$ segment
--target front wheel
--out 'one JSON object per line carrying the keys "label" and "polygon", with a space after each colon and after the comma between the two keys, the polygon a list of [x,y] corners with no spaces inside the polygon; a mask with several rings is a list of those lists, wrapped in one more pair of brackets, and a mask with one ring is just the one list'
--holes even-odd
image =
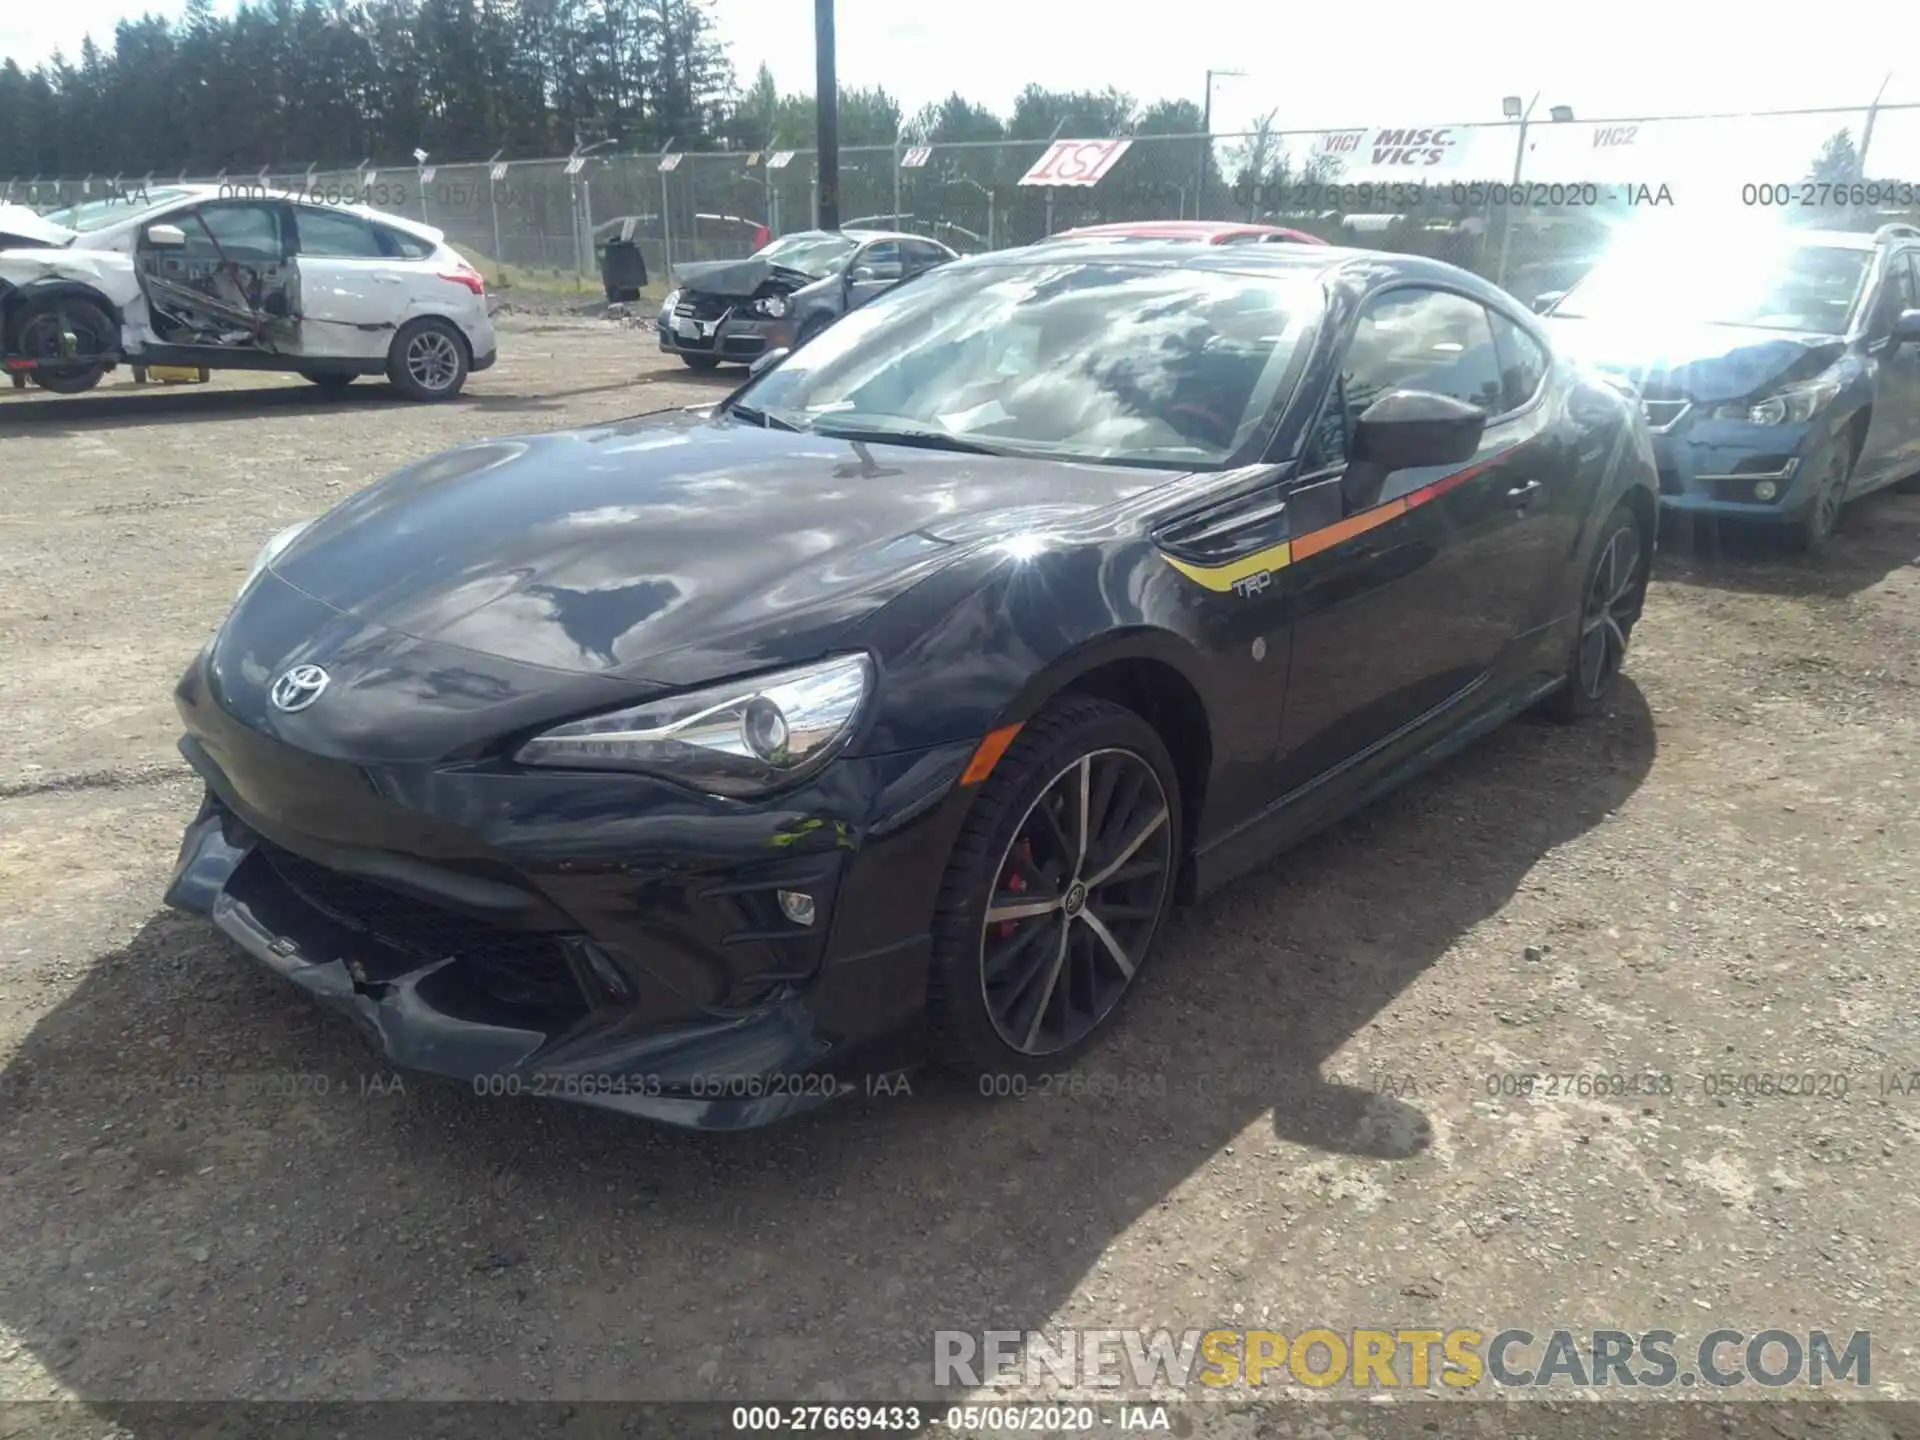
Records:
{"label": "front wheel", "polygon": [[1631,635],[1643,603],[1652,552],[1633,507],[1623,501],[1609,516],[1583,587],[1579,630],[1573,642],[1564,681],[1545,704],[1548,715],[1571,722],[1602,710],[1621,672]]}
{"label": "front wheel", "polygon": [[948,1068],[975,1077],[1012,1072],[1031,1075],[1061,1064],[1089,1044],[1113,1016],[1146,962],[1171,898],[1182,833],[1179,788],[1171,759],[1157,732],[1135,713],[1105,700],[1078,696],[1059,699],[1022,727],[980,788],[954,849],[935,909],[929,1003],[936,1058]]}
{"label": "front wheel", "polygon": [[1803,516],[1788,530],[1786,538],[1790,548],[1800,554],[1813,555],[1823,551],[1837,527],[1851,477],[1853,458],[1851,446],[1837,442],[1823,470],[1812,500]]}
{"label": "front wheel", "polygon": [[110,367],[110,362],[60,363],[68,357],[111,355],[118,349],[118,330],[106,312],[91,301],[75,298],[58,298],[30,307],[22,317],[15,334],[15,351],[42,362],[28,374],[33,384],[58,394],[80,394],[95,388]]}
{"label": "front wheel", "polygon": [[437,317],[421,317],[403,326],[396,336],[389,351],[388,377],[394,388],[409,399],[426,402],[449,400],[461,392],[469,367],[465,338],[453,323]]}

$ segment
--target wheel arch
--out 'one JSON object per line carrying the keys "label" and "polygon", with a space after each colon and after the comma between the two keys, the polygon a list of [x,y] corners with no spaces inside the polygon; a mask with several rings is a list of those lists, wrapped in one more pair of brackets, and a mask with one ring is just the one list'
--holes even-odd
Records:
{"label": "wheel arch", "polygon": [[123,350],[125,319],[122,309],[98,288],[85,282],[67,277],[54,277],[15,285],[0,281],[0,342],[10,354],[13,350],[17,326],[23,316],[44,301],[66,298],[85,300],[101,309],[115,326],[115,350]]}
{"label": "wheel arch", "polygon": [[1214,722],[1207,702],[1201,658],[1188,642],[1168,630],[1142,626],[1111,632],[1066,652],[1032,678],[994,722],[994,732],[1024,722],[1061,695],[1086,695],[1108,700],[1140,715],[1159,735],[1173,761],[1180,790],[1182,820],[1180,890],[1187,894],[1191,883],[1190,858],[1212,780],[1215,759]]}

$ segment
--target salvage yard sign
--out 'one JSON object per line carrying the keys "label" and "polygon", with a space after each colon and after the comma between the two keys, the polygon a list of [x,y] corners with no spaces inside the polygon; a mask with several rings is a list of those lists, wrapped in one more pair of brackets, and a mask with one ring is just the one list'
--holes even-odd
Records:
{"label": "salvage yard sign", "polygon": [[1131,145],[1131,139],[1102,139],[1098,140],[1060,140],[1053,142],[1042,156],[1019,180],[1020,186],[1054,186],[1093,187],[1112,170]]}

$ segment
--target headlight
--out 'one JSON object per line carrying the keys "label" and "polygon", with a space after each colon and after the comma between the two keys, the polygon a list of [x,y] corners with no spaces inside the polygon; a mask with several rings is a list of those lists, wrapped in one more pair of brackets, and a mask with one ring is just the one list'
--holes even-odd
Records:
{"label": "headlight", "polygon": [[1803,424],[1809,421],[1837,397],[1840,387],[1836,380],[1817,380],[1806,384],[1786,388],[1749,407],[1741,405],[1722,406],[1715,412],[1716,418],[1744,420],[1759,425]]}
{"label": "headlight", "polygon": [[791,309],[789,299],[783,296],[769,296],[756,301],[753,308],[757,313],[772,318],[783,318]]}
{"label": "headlight", "polygon": [[819,770],[846,745],[872,681],[872,661],[865,654],[842,657],[777,674],[723,684],[560,726],[526,742],[514,757],[524,765],[640,771],[661,776],[713,795],[753,796],[793,782]]}
{"label": "headlight", "polygon": [[243,594],[256,578],[312,524],[312,520],[305,520],[283,529],[266,542],[255,557],[238,594]]}
{"label": "headlight", "polygon": [[670,314],[680,299],[680,293],[677,289],[667,294],[663,300],[660,313],[663,317]]}

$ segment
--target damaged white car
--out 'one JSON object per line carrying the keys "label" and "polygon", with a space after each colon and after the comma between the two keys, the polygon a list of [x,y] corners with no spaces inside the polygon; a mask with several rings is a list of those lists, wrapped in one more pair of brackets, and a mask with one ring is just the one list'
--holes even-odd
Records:
{"label": "damaged white car", "polygon": [[398,392],[418,401],[445,400],[459,393],[469,373],[493,365],[497,347],[482,276],[431,227],[359,205],[326,204],[246,185],[186,185],[147,189],[38,216],[22,207],[0,207],[0,368],[61,394],[86,391],[117,365],[291,371],[332,390],[363,376],[384,375]]}

